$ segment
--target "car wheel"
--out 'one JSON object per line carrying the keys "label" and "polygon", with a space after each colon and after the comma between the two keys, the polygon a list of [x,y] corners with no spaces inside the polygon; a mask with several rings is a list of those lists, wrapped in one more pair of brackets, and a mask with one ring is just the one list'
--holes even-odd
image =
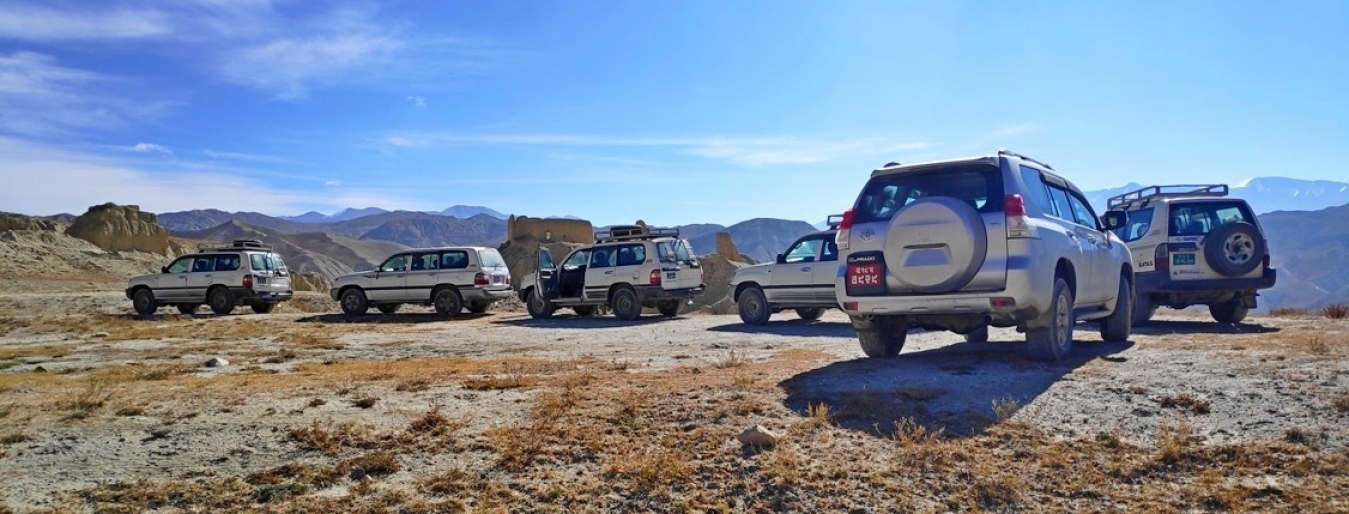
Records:
{"label": "car wheel", "polygon": [[1100,332],[1103,340],[1110,342],[1122,342],[1127,341],[1131,333],[1131,327],[1134,317],[1132,310],[1135,303],[1132,298],[1134,291],[1131,282],[1122,276],[1120,281],[1115,311],[1100,322]]}
{"label": "car wheel", "polygon": [[680,303],[677,301],[665,301],[657,303],[657,308],[661,315],[667,317],[673,317],[677,315],[680,309]]}
{"label": "car wheel", "polygon": [[343,313],[349,316],[364,315],[367,311],[369,307],[368,301],[364,292],[359,288],[352,288],[342,292],[340,298],[340,302]]}
{"label": "car wheel", "polygon": [[1064,278],[1056,278],[1050,308],[1046,314],[1048,327],[1028,329],[1026,333],[1027,348],[1032,359],[1042,361],[1059,361],[1070,351],[1072,343],[1073,327],[1075,319],[1073,311],[1073,294]]}
{"label": "car wheel", "polygon": [[824,313],[824,309],[820,308],[799,308],[794,310],[802,320],[813,321],[820,319]]}
{"label": "car wheel", "polygon": [[251,310],[258,314],[267,314],[272,312],[275,308],[276,304],[268,302],[264,302],[260,303],[254,303],[250,305]]}
{"label": "car wheel", "polygon": [[380,304],[375,307],[380,311],[380,312],[387,315],[391,315],[397,313],[401,307],[401,304]]}
{"label": "car wheel", "polygon": [[133,308],[140,316],[148,316],[152,315],[157,311],[158,305],[153,293],[148,289],[143,288],[138,290],[133,295]]}
{"label": "car wheel", "polygon": [[579,306],[571,307],[577,316],[586,317],[592,316],[596,314],[597,307],[592,305],[588,305],[586,306]]}
{"label": "car wheel", "polygon": [[621,287],[612,294],[610,301],[614,313],[617,318],[627,321],[636,320],[641,316],[642,307],[635,292],[631,288],[625,287]]}
{"label": "car wheel", "polygon": [[440,314],[450,316],[457,316],[462,312],[463,306],[463,302],[461,297],[457,290],[449,288],[438,290],[433,299],[433,304],[436,310]]}
{"label": "car wheel", "polygon": [[770,310],[763,291],[758,287],[750,286],[741,293],[737,301],[737,306],[739,315],[744,323],[751,325],[763,325],[767,323],[771,314]]}
{"label": "car wheel", "polygon": [[1157,311],[1158,307],[1152,304],[1151,298],[1146,294],[1139,294],[1135,293],[1131,310],[1132,326],[1144,326],[1148,324]]}
{"label": "car wheel", "polygon": [[1243,305],[1239,297],[1226,302],[1215,304],[1210,304],[1209,309],[1212,316],[1216,321],[1224,323],[1238,323],[1244,320],[1248,313],[1248,308]]}
{"label": "car wheel", "polygon": [[964,335],[966,342],[971,343],[983,343],[989,340],[989,325],[985,325]]}
{"label": "car wheel", "polygon": [[[528,301],[526,305],[527,310],[531,317],[537,319],[545,319],[551,317],[554,311],[554,307],[552,303],[542,298],[531,288],[525,291],[528,297]],[[590,310],[593,314],[593,305]]]}
{"label": "car wheel", "polygon": [[1262,263],[1267,251],[1266,241],[1254,225],[1243,222],[1234,222],[1221,225],[1208,234],[1203,241],[1203,255],[1210,267],[1222,275],[1231,277],[1243,275],[1257,269]]}
{"label": "car wheel", "polygon": [[861,348],[864,354],[872,358],[892,358],[898,355],[902,349],[906,341],[909,326],[907,320],[901,316],[852,316],[852,325],[857,332]]}
{"label": "car wheel", "polygon": [[192,315],[196,313],[200,306],[200,304],[177,304],[176,307],[179,312],[184,315]]}
{"label": "car wheel", "polygon": [[228,289],[222,286],[218,286],[211,290],[208,296],[208,303],[214,314],[223,316],[230,314],[234,310],[235,304],[233,296]]}

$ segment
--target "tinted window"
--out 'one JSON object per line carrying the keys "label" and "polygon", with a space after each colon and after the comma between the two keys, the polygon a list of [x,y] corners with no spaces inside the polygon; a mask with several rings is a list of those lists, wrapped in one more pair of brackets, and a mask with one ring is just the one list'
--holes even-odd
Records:
{"label": "tinted window", "polygon": [[184,257],[186,258],[181,258],[172,263],[169,267],[169,273],[184,273],[189,271],[192,267],[194,259],[193,257]]}
{"label": "tinted window", "polygon": [[615,262],[616,247],[607,247],[603,248],[597,248],[592,250],[592,255],[590,261],[590,268],[604,268],[613,267]]}
{"label": "tinted window", "polygon": [[799,242],[789,249],[784,256],[785,262],[789,263],[808,262],[814,262],[821,246],[822,239],[807,239]]}
{"label": "tinted window", "polygon": [[1189,204],[1172,204],[1170,208],[1170,235],[1177,236],[1205,235],[1212,231],[1222,224],[1234,222],[1245,222],[1250,223],[1253,218],[1245,204],[1241,202],[1200,202]]}
{"label": "tinted window", "polygon": [[385,261],[380,267],[380,271],[388,272],[397,271],[407,271],[412,256],[406,254],[394,256]]}
{"label": "tinted window", "polygon": [[274,253],[272,254],[267,254],[266,257],[268,264],[271,270],[283,272],[283,276],[287,268],[279,255]]}
{"label": "tinted window", "polygon": [[1085,226],[1100,229],[1093,211],[1085,204],[1087,203],[1079,198],[1075,194],[1068,197],[1077,223]]}
{"label": "tinted window", "polygon": [[462,251],[443,252],[441,255],[440,269],[463,269],[469,267],[469,258],[466,252]]}
{"label": "tinted window", "polygon": [[1031,202],[1038,206],[1041,210],[1047,213],[1052,213],[1053,208],[1047,187],[1043,181],[1041,171],[1025,166],[1020,167],[1023,180],[1027,188],[1027,196],[1026,200]]}
{"label": "tinted window", "polygon": [[1127,221],[1125,225],[1113,230],[1117,237],[1126,242],[1131,242],[1143,238],[1151,229],[1151,222],[1154,212],[1154,208],[1147,208],[1127,213]]}
{"label": "tinted window", "polygon": [[1051,198],[1051,203],[1054,210],[1050,214],[1061,219],[1075,222],[1075,218],[1066,191],[1055,186],[1047,185],[1048,191]]}
{"label": "tinted window", "polygon": [[974,164],[926,171],[904,172],[878,177],[869,182],[863,191],[855,208],[856,221],[861,223],[888,220],[901,208],[923,198],[944,196],[956,198],[969,204],[981,212],[1000,212],[1004,209],[1002,174],[997,166],[985,164]]}
{"label": "tinted window", "polygon": [[415,271],[432,270],[440,269],[439,268],[440,255],[435,253],[430,253],[426,254],[419,254],[413,257],[411,264],[411,270]]}
{"label": "tinted window", "polygon": [[646,259],[645,252],[645,246],[641,244],[636,244],[632,245],[626,245],[620,246],[618,250],[617,265],[622,266],[639,265],[644,263]]}
{"label": "tinted window", "polygon": [[540,268],[546,269],[550,269],[555,268],[555,264],[553,262],[551,252],[541,250],[539,254],[538,263]]}
{"label": "tinted window", "polygon": [[214,269],[217,271],[234,271],[239,269],[241,262],[239,255],[221,255],[216,257],[216,260]]}
{"label": "tinted window", "polygon": [[215,256],[207,256],[205,257],[196,257],[192,265],[191,272],[208,272],[213,270]]}
{"label": "tinted window", "polygon": [[829,237],[824,240],[824,245],[822,251],[820,261],[836,261],[838,257],[838,250],[834,237]]}
{"label": "tinted window", "polygon": [[249,254],[251,269],[255,271],[267,271],[267,262],[265,258],[262,254]]}

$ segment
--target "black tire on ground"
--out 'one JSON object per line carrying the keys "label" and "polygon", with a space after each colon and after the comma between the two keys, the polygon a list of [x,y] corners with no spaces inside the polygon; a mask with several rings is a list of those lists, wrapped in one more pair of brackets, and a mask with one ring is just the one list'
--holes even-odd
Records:
{"label": "black tire on ground", "polygon": [[463,311],[463,300],[457,290],[450,288],[445,288],[437,291],[433,297],[433,305],[436,311],[440,314],[450,316],[457,316]]}
{"label": "black tire on ground", "polygon": [[795,311],[801,319],[808,321],[814,321],[820,319],[824,313],[824,309],[820,308],[797,308]]}
{"label": "black tire on ground", "polygon": [[208,304],[214,314],[223,316],[232,313],[235,307],[235,301],[232,294],[227,287],[217,286],[208,293]]}
{"label": "black tire on ground", "polygon": [[969,333],[965,334],[965,341],[971,343],[983,343],[989,340],[989,325],[985,325]]}
{"label": "black tire on ground", "polygon": [[892,358],[898,355],[905,344],[909,327],[907,319],[901,316],[852,316],[852,324],[858,335],[860,346],[866,356],[873,358]]}
{"label": "black tire on ground", "polygon": [[1058,361],[1067,355],[1071,349],[1073,330],[1075,319],[1073,311],[1074,305],[1073,293],[1069,288],[1066,281],[1061,277],[1055,279],[1054,291],[1050,308],[1046,315],[1048,328],[1033,328],[1026,331],[1027,348],[1031,358],[1040,361]]}
{"label": "black tire on ground", "polygon": [[[526,303],[527,310],[531,317],[537,319],[545,319],[551,317],[554,311],[554,307],[552,303],[545,300],[539,296],[532,287],[525,292],[528,300]],[[591,308],[593,314],[593,305]]]}
{"label": "black tire on ground", "polygon": [[593,305],[586,305],[584,306],[579,306],[571,307],[577,316],[585,317],[594,316],[597,310],[597,307]]}
{"label": "black tire on ground", "polygon": [[616,317],[626,321],[636,320],[640,317],[642,310],[642,306],[636,295],[635,291],[628,287],[620,287],[612,293],[610,300],[610,304]]}
{"label": "black tire on ground", "polygon": [[492,303],[484,302],[475,302],[467,305],[467,310],[472,313],[477,314],[481,314],[486,312],[490,307]]}
{"label": "black tire on ground", "polygon": [[1242,222],[1230,222],[1221,225],[1205,236],[1203,243],[1205,260],[1213,270],[1225,276],[1237,276],[1246,274],[1258,268],[1262,263],[1267,251],[1267,244],[1265,238],[1253,224]]}
{"label": "black tire on ground", "polygon": [[194,304],[191,303],[187,304],[177,304],[176,307],[178,311],[182,314],[187,315],[193,315],[199,308],[201,304]]}
{"label": "black tire on ground", "polygon": [[1248,313],[1248,308],[1243,305],[1240,297],[1225,302],[1216,304],[1210,304],[1209,309],[1212,316],[1216,321],[1224,323],[1238,323],[1244,320]]}
{"label": "black tire on ground", "polygon": [[1132,311],[1135,302],[1133,300],[1134,290],[1130,281],[1121,275],[1115,312],[1100,322],[1100,332],[1103,340],[1110,342],[1123,342],[1128,340],[1131,333],[1131,327],[1134,317]]}
{"label": "black tire on ground", "polygon": [[158,304],[152,292],[147,287],[136,291],[133,295],[133,308],[140,316],[149,316],[154,314],[158,308]]}
{"label": "black tire on ground", "polygon": [[266,314],[271,313],[274,309],[276,305],[275,303],[267,302],[261,303],[254,303],[250,305],[252,311],[258,314]]}
{"label": "black tire on ground", "polygon": [[1157,311],[1158,307],[1152,304],[1151,298],[1146,294],[1141,294],[1135,291],[1134,302],[1131,310],[1132,326],[1144,326],[1148,324]]}
{"label": "black tire on ground", "polygon": [[657,303],[657,308],[661,315],[667,317],[673,317],[678,314],[680,307],[680,303],[677,301],[662,301]]}
{"label": "black tire on ground", "polygon": [[766,298],[762,290],[758,287],[754,286],[749,286],[740,295],[737,300],[737,306],[740,317],[744,323],[751,325],[763,325],[767,323],[771,314]]}
{"label": "black tire on ground", "polygon": [[369,305],[367,298],[363,291],[359,288],[352,288],[342,292],[340,296],[340,304],[344,314],[350,316],[363,315],[367,312]]}
{"label": "black tire on ground", "polygon": [[376,305],[377,310],[383,314],[390,315],[394,314],[400,310],[402,304],[393,303],[391,304],[380,304]]}

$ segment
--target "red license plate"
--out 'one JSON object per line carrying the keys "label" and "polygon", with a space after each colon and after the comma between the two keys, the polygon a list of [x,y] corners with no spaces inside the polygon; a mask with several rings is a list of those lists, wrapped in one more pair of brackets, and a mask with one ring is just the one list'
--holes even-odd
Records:
{"label": "red license plate", "polygon": [[868,295],[881,294],[885,291],[883,265],[879,263],[869,263],[867,264],[852,264],[848,265],[846,277],[846,289],[849,295]]}

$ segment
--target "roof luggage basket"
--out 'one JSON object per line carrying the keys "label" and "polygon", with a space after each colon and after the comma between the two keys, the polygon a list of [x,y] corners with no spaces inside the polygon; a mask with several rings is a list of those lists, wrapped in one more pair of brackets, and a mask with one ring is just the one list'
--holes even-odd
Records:
{"label": "roof luggage basket", "polygon": [[1229,196],[1229,187],[1225,184],[1215,184],[1211,185],[1155,185],[1111,197],[1107,200],[1107,206],[1110,211],[1137,202],[1143,202],[1161,198],[1192,197],[1197,196],[1220,197]]}
{"label": "roof luggage basket", "polygon": [[652,239],[662,237],[679,237],[679,229],[669,228],[653,228],[640,225],[619,225],[594,232],[595,242],[600,243],[622,241]]}
{"label": "roof luggage basket", "polygon": [[843,219],[842,213],[837,215],[829,215],[826,220],[826,224],[830,230],[837,230],[841,226]]}
{"label": "roof luggage basket", "polygon": [[199,251],[234,249],[254,249],[270,251],[274,251],[274,247],[259,240],[249,239],[241,239],[225,243],[204,243],[197,246]]}

